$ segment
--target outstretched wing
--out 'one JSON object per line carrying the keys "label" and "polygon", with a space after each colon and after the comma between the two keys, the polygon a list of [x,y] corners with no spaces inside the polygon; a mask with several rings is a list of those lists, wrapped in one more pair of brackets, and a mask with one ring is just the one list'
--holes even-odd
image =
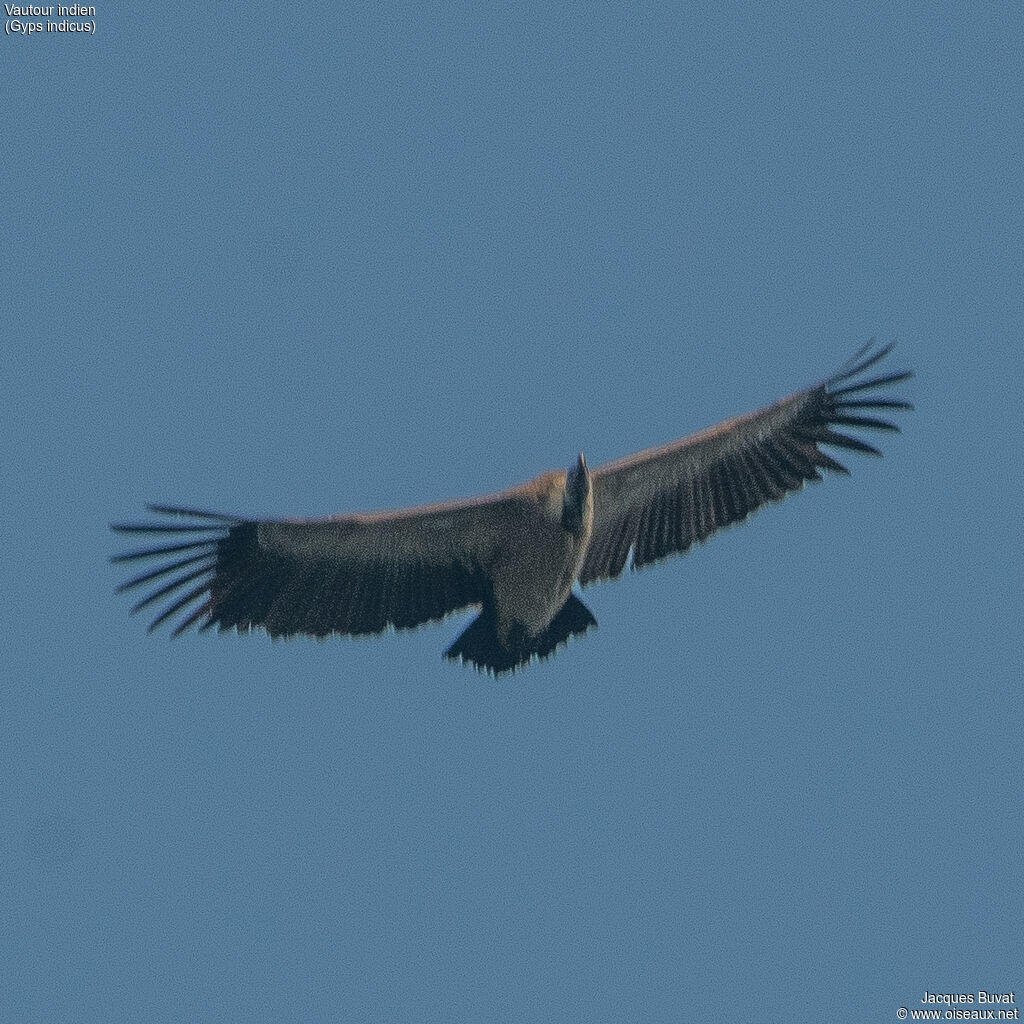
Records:
{"label": "outstretched wing", "polygon": [[893,343],[871,352],[875,342],[869,342],[829,379],[756,412],[730,420],[660,448],[649,449],[593,471],[594,530],[579,580],[584,584],[620,575],[632,549],[632,567],[641,567],[672,554],[686,551],[696,541],[703,541],[717,529],[743,520],[754,510],[801,488],[806,480],[821,480],[818,470],[848,473],[847,469],[820,448],[824,445],[881,455],[874,446],[832,428],[840,426],[898,432],[896,424],[867,413],[912,408],[909,402],[876,396],[874,390],[909,379],[910,371],[863,379],[862,374],[890,353]]}
{"label": "outstretched wing", "polygon": [[503,526],[520,511],[521,498],[508,492],[490,497],[399,511],[322,519],[258,521],[163,505],[148,506],[160,519],[151,522],[111,524],[114,531],[170,540],[114,556],[115,563],[156,565],[119,586],[119,591],[154,586],[132,609],[160,608],[150,630],[179,614],[174,636],[199,622],[201,631],[216,625],[221,631],[264,627],[271,636],[378,633],[388,627],[411,628],[464,607],[482,602],[491,594],[487,567],[498,546]]}

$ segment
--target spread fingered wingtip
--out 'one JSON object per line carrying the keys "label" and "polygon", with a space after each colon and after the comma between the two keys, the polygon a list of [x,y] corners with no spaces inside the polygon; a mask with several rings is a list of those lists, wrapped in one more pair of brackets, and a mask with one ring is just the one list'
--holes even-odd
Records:
{"label": "spread fingered wingtip", "polygon": [[900,425],[879,416],[864,414],[898,410],[913,410],[913,404],[901,399],[877,397],[867,393],[908,380],[913,376],[912,371],[899,371],[862,379],[864,373],[883,359],[894,349],[895,341],[876,348],[877,342],[873,339],[861,348],[821,386],[823,423],[817,425],[814,435],[818,442],[867,454],[882,455],[878,448],[862,440],[828,428],[835,426],[891,432],[900,432]]}
{"label": "spread fingered wingtip", "polygon": [[[162,609],[148,628],[151,632],[172,616],[208,592],[216,566],[219,546],[232,528],[245,521],[238,517],[184,507],[149,503],[146,508],[155,515],[179,518],[184,521],[171,523],[159,521],[111,523],[109,528],[118,533],[156,537],[170,535],[185,538],[178,542],[133,549],[110,556],[113,564],[127,564],[176,555],[182,556],[148,569],[120,584],[116,589],[119,594],[171,577],[139,600],[131,609],[132,613],[139,612],[176,593],[191,583],[200,582],[181,597],[175,597],[167,607]],[[209,610],[210,604],[207,599],[173,630],[175,637]]]}

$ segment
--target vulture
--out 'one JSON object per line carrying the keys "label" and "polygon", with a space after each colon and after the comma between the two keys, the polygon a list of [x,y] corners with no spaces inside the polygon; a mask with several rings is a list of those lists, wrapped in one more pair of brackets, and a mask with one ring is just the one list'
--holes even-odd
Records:
{"label": "vulture", "polygon": [[110,524],[117,533],[146,536],[148,545],[113,556],[113,562],[151,567],[120,585],[119,592],[154,586],[131,611],[159,606],[150,630],[176,617],[173,636],[190,628],[247,631],[260,626],[273,637],[377,634],[388,628],[410,629],[474,605],[480,612],[444,654],[498,676],[549,656],[572,636],[585,633],[597,621],[572,588],[619,577],[629,559],[634,570],[681,552],[821,475],[819,471],[849,473],[824,447],[880,455],[878,449],[841,428],[899,431],[884,415],[913,408],[909,402],[881,396],[878,390],[910,378],[911,372],[866,375],[893,347],[871,341],[828,379],[763,408],[662,446],[648,449],[591,470],[582,453],[569,471],[549,471],[519,486],[486,496],[398,510],[305,519],[251,519],[168,505],[147,506],[155,518],[147,522]]}

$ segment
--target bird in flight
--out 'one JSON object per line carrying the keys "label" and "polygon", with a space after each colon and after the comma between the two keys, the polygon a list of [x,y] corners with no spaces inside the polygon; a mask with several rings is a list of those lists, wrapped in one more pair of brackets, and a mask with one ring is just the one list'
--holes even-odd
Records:
{"label": "bird in flight", "polygon": [[848,473],[822,446],[880,455],[875,447],[836,428],[899,431],[883,414],[913,408],[907,401],[879,396],[878,390],[910,378],[910,372],[865,376],[893,348],[869,342],[830,378],[764,408],[678,440],[590,470],[582,453],[571,470],[547,472],[519,486],[491,495],[400,510],[340,515],[325,518],[256,520],[166,505],[147,506],[158,520],[111,525],[117,533],[148,536],[150,545],[113,556],[113,563],[156,565],[120,585],[119,592],[155,585],[131,610],[138,611],[165,601],[149,630],[177,616],[173,636],[190,628],[247,631],[260,627],[273,637],[377,634],[388,628],[410,629],[474,605],[480,613],[444,654],[498,675],[550,656],[557,647],[597,623],[572,588],[619,577],[632,553],[631,568],[639,568],[679,552],[820,476],[819,470]]}

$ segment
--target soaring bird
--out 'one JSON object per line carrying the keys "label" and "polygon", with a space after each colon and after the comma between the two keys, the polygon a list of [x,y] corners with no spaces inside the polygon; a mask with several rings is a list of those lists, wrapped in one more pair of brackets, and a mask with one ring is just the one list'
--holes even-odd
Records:
{"label": "soaring bird", "polygon": [[582,453],[569,471],[550,471],[516,487],[492,495],[406,509],[309,519],[256,520],[167,505],[148,505],[156,521],[111,524],[113,531],[170,539],[113,556],[114,563],[160,562],[119,586],[119,592],[156,584],[132,609],[133,613],[167,599],[149,629],[179,615],[173,636],[193,626],[245,632],[260,626],[273,637],[377,634],[388,628],[409,629],[474,605],[480,613],[444,654],[498,675],[550,656],[558,646],[597,623],[572,588],[620,576],[629,556],[634,570],[679,552],[820,476],[819,470],[849,473],[822,445],[879,455],[877,448],[834,427],[899,431],[882,413],[913,408],[907,401],[878,396],[878,389],[906,380],[910,371],[866,378],[865,373],[893,349],[870,342],[828,379],[761,409],[675,441],[590,470]]}

